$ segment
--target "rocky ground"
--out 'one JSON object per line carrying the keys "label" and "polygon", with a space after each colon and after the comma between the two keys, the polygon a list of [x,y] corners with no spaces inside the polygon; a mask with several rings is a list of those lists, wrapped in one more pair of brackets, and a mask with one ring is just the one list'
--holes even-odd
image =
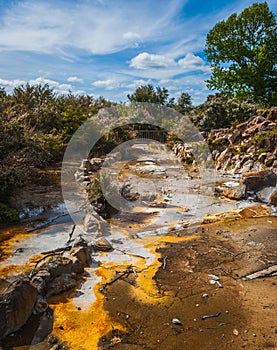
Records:
{"label": "rocky ground", "polygon": [[[269,116],[253,117],[248,124],[237,126],[239,133],[235,138],[235,128],[221,142],[229,145],[216,158],[216,168],[224,173],[232,171],[238,166],[236,172],[244,172],[246,163],[253,160],[253,165],[246,170],[255,169],[258,161],[264,171],[225,177],[197,172],[193,164],[187,167],[173,161],[157,147],[143,154],[141,146],[135,149],[140,152],[137,161],[117,159],[112,164],[112,174],[117,175],[119,191],[125,199],[134,204],[130,213],[119,212],[107,221],[110,226],[109,233],[97,213],[90,211],[85,215],[84,225],[75,227],[72,222],[50,221],[46,209],[41,212],[50,226],[41,230],[29,232],[21,226],[15,230],[1,229],[0,284],[0,350],[54,350],[63,349],[84,350],[131,349],[192,350],[251,349],[277,349],[276,307],[277,257],[277,221],[276,212],[277,198],[276,153],[274,148],[276,120],[273,113]],[[34,209],[59,206],[61,197],[59,186],[46,181],[40,191],[33,184],[26,195],[14,197],[18,205]],[[269,147],[265,157],[251,155],[236,153],[242,146],[251,147],[251,129],[260,130]],[[94,180],[100,159],[85,161],[75,176],[82,190],[89,189]],[[59,175],[55,169],[51,175],[57,180]],[[179,144],[177,153],[183,157],[182,149]],[[222,131],[217,131],[215,141]]]}

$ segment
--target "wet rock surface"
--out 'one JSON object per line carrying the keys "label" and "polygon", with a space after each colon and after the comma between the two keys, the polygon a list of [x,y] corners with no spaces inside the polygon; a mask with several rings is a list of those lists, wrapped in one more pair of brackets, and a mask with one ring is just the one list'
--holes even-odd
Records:
{"label": "wet rock surface", "polygon": [[[84,268],[89,265],[91,259],[87,246],[74,247],[63,256],[59,254],[51,253],[47,256],[39,261],[32,270],[17,276],[11,276],[5,281],[0,282],[2,286],[0,297],[0,339],[3,339],[3,349],[11,349],[12,344],[17,347],[22,343],[30,341],[30,344],[37,344],[42,342],[53,331],[53,313],[49,308],[47,300],[51,296],[60,294],[76,287],[80,282],[80,274],[84,273]],[[55,348],[60,349],[64,348],[60,342]],[[31,328],[33,323],[35,323],[35,329]],[[43,348],[41,343],[39,349]]]}

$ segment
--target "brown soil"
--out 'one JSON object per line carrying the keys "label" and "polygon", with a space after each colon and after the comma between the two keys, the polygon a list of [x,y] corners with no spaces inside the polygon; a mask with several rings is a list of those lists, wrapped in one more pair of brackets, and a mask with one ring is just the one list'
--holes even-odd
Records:
{"label": "brown soil", "polygon": [[[248,218],[201,226],[195,239],[176,242],[174,239],[159,249],[161,266],[155,274],[156,292],[149,293],[145,299],[138,292],[137,273],[127,274],[106,286],[104,291],[105,301],[104,305],[114,324],[119,324],[129,331],[123,332],[115,329],[99,340],[99,349],[128,349],[195,350],[254,349],[277,349],[277,326],[276,308],[277,292],[276,288],[277,276],[248,280],[244,276],[272,265],[276,265],[277,217],[265,217],[261,218]],[[209,274],[214,274],[220,278],[219,282],[222,286],[209,283],[212,278]],[[179,319],[183,325],[177,325],[172,322],[173,317]],[[187,239],[187,231],[177,233]],[[213,316],[208,319],[202,316]]]}

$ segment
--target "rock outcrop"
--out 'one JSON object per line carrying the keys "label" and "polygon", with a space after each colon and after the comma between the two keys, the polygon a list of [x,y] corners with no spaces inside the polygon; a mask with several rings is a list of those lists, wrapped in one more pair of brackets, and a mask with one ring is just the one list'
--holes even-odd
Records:
{"label": "rock outcrop", "polygon": [[267,169],[272,170],[277,169],[277,119],[276,121],[277,108],[273,108],[262,115],[254,116],[242,123],[228,129],[212,130],[207,137],[207,141],[212,151],[216,169],[224,173],[238,173],[242,174],[251,171],[258,171]]}
{"label": "rock outcrop", "polygon": [[[230,128],[218,129],[211,130],[207,136],[206,141],[210,148],[213,158],[216,170],[222,173],[235,174],[243,174],[251,171],[272,170],[277,169],[277,107],[273,107],[260,115],[253,116],[246,121]],[[173,150],[178,157],[182,159],[186,164],[193,164],[193,155],[191,151],[192,147],[188,144],[178,143],[174,145]]]}

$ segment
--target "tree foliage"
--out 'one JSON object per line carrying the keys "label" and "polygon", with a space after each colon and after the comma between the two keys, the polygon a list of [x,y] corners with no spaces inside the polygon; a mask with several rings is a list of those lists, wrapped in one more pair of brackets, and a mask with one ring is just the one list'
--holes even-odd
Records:
{"label": "tree foliage", "polygon": [[253,97],[256,102],[260,102],[271,104],[277,103],[277,31],[276,18],[273,12],[269,8],[266,2],[262,3],[255,3],[238,15],[234,12],[225,22],[224,20],[216,24],[209,32],[206,39],[206,47],[205,51],[212,68],[212,76],[207,82],[209,89],[216,89],[228,95],[234,95],[240,97]]}
{"label": "tree foliage", "polygon": [[155,88],[150,84],[146,84],[148,85],[143,85],[137,88],[133,94],[128,94],[127,96],[130,102],[142,102],[155,103],[170,107],[174,105],[174,98],[169,99],[169,94],[167,89],[166,88],[162,88],[158,86]]}
{"label": "tree foliage", "polygon": [[191,110],[192,106],[191,96],[188,93],[184,92],[183,91],[178,99],[177,103],[175,107],[176,110],[182,114],[186,114],[187,113]]}
{"label": "tree foliage", "polygon": [[27,84],[16,87],[11,94],[7,94],[4,88],[0,88],[0,198],[0,202],[6,202],[12,191],[30,179],[33,173],[33,168],[42,168],[56,161],[61,161],[67,144],[71,137],[75,132],[88,118],[97,113],[100,108],[111,106],[112,103],[102,98],[96,99],[90,96],[76,96],[69,92],[67,95],[57,95],[47,84],[43,85],[33,85]]}
{"label": "tree foliage", "polygon": [[200,130],[206,131],[210,131],[212,129],[227,128],[234,124],[242,122],[246,120],[251,116],[255,114],[258,107],[251,99],[247,98],[243,99],[239,99],[235,97],[228,97],[222,94],[218,93],[214,95],[209,95],[204,103],[196,107],[194,111],[194,117],[192,116],[194,122]]}

